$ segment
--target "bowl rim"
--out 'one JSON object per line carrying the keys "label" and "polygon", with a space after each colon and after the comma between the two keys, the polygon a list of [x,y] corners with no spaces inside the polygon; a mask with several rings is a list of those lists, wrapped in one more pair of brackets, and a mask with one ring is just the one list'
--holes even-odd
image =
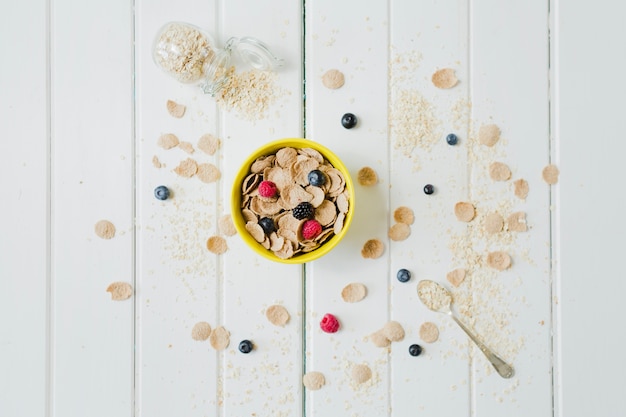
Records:
{"label": "bowl rim", "polygon": [[[310,139],[300,138],[282,138],[264,144],[251,153],[243,162],[235,175],[231,189],[230,207],[231,215],[236,230],[248,247],[265,258],[275,262],[287,264],[302,264],[316,260],[330,252],[345,236],[353,219],[354,211],[355,191],[351,176],[347,168],[335,153],[323,145]],[[313,251],[286,259],[280,258],[270,251],[261,246],[246,230],[240,208],[242,196],[241,189],[241,184],[248,174],[253,161],[262,156],[272,154],[285,147],[302,148],[311,148],[318,151],[337,169],[343,173],[350,199],[350,205],[344,221],[344,225],[341,232]]]}

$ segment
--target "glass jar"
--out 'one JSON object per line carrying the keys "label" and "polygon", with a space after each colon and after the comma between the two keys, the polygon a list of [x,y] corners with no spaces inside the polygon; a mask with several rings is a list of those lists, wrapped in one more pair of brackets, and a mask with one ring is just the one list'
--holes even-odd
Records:
{"label": "glass jar", "polygon": [[166,73],[182,83],[197,83],[204,93],[214,96],[223,88],[232,72],[231,58],[234,53],[238,55],[242,61],[253,68],[265,71],[272,70],[283,65],[283,61],[275,57],[264,43],[252,37],[230,38],[223,49],[219,49],[211,36],[200,28],[184,22],[169,22],[159,30],[154,40],[152,54],[154,62]]}

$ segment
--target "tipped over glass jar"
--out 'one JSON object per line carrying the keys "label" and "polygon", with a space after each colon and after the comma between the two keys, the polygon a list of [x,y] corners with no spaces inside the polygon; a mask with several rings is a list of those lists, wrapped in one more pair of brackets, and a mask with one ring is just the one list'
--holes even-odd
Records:
{"label": "tipped over glass jar", "polygon": [[233,54],[237,54],[244,63],[258,70],[266,71],[273,70],[283,65],[283,60],[274,56],[263,42],[251,37],[230,38],[223,49],[219,49],[211,36],[203,30],[191,24],[182,22],[169,22],[159,30],[154,40],[152,53],[153,59],[158,67],[181,83],[193,83],[198,84],[204,93],[214,96],[224,87],[233,71],[231,62]]}

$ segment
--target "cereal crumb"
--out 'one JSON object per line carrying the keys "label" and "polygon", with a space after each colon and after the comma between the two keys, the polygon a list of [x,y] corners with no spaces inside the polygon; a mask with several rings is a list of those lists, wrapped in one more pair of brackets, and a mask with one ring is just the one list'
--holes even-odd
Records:
{"label": "cereal crumb", "polygon": [[489,167],[489,175],[492,180],[497,181],[505,181],[511,178],[511,172],[509,168],[506,164],[499,162],[493,162]]}
{"label": "cereal crumb", "polygon": [[157,143],[162,148],[167,150],[175,147],[179,145],[179,140],[177,136],[171,133],[167,133],[160,136]]}
{"label": "cereal crumb", "polygon": [[496,251],[488,253],[487,258],[487,265],[497,270],[502,271],[508,269],[511,265],[511,259],[509,255],[505,252],[501,251]]}
{"label": "cereal crumb", "polygon": [[484,227],[486,232],[490,234],[498,233],[503,229],[504,223],[503,217],[499,214],[494,212],[489,214],[485,216]]}
{"label": "cereal crumb", "polygon": [[390,346],[391,342],[385,335],[381,329],[377,331],[369,336],[369,340],[377,347],[386,347]]}
{"label": "cereal crumb", "polygon": [[110,239],[114,237],[116,232],[116,228],[110,221],[106,220],[99,220],[95,225],[95,232],[97,236],[103,239]]}
{"label": "cereal crumb", "polygon": [[373,168],[367,167],[363,167],[358,171],[357,178],[358,183],[363,186],[372,186],[378,183],[378,178],[377,174]]}
{"label": "cereal crumb", "polygon": [[219,255],[225,253],[228,249],[227,244],[225,239],[219,236],[211,236],[207,241],[206,245],[208,250],[213,253]]}
{"label": "cereal crumb", "polygon": [[210,134],[203,134],[199,139],[197,144],[198,148],[204,152],[209,155],[214,155],[219,148],[221,140]]}
{"label": "cereal crumb", "polygon": [[455,214],[458,220],[465,222],[470,222],[475,216],[475,208],[472,203],[466,202],[459,202],[455,204],[454,210]]}
{"label": "cereal crumb", "polygon": [[519,179],[515,181],[514,182],[514,192],[515,196],[523,200],[526,199],[527,196],[529,192],[529,186],[528,182],[524,179]]}
{"label": "cereal crumb", "polygon": [[353,367],[351,373],[352,379],[355,383],[359,384],[364,383],[371,379],[372,375],[372,371],[367,365],[363,364],[358,364]]}
{"label": "cereal crumb", "polygon": [[277,326],[283,326],[290,321],[290,316],[287,310],[284,306],[280,305],[272,305],[266,309],[265,313],[268,320],[273,324]]}
{"label": "cereal crumb", "polygon": [[445,68],[437,71],[432,75],[431,79],[434,86],[441,89],[448,89],[453,87],[458,84],[458,80],[455,74],[455,69]]}
{"label": "cereal crumb", "polygon": [[345,82],[345,78],[343,73],[336,69],[329,69],[322,77],[322,82],[324,86],[330,89],[337,89],[343,86]]}
{"label": "cereal crumb", "polygon": [[342,289],[341,295],[344,301],[349,303],[353,303],[358,302],[364,299],[367,294],[367,290],[366,286],[360,283],[351,283],[346,286]]}
{"label": "cereal crumb", "polygon": [[217,350],[222,350],[229,346],[230,340],[230,334],[223,326],[219,326],[210,333],[209,341],[212,347]]}
{"label": "cereal crumb", "polygon": [[218,168],[214,165],[210,163],[203,163],[198,165],[197,166],[197,172],[196,174],[197,178],[206,183],[211,183],[215,182],[221,178],[221,173]]}
{"label": "cereal crumb", "polygon": [[402,241],[407,239],[410,235],[411,231],[410,226],[404,223],[396,223],[389,229],[388,234],[389,238],[395,241]]}
{"label": "cereal crumb", "polygon": [[180,163],[174,170],[174,172],[183,177],[189,178],[195,175],[198,170],[198,166],[196,161],[188,157],[186,160],[180,162]]}
{"label": "cereal crumb", "polygon": [[178,147],[182,150],[189,154],[193,154],[195,151],[192,144],[189,142],[179,142],[179,143]]}
{"label": "cereal crumb", "polygon": [[558,181],[559,174],[559,170],[557,166],[556,165],[550,164],[545,167],[542,171],[542,176],[545,182],[550,185],[556,184]]}
{"label": "cereal crumb", "polygon": [[465,280],[466,274],[466,270],[462,268],[457,268],[452,271],[448,272],[446,276],[446,277],[449,283],[455,287],[459,287],[461,283]]}
{"label": "cereal crumb", "polygon": [[186,110],[186,106],[175,102],[176,101],[168,100],[166,104],[166,106],[167,110],[172,117],[178,118],[182,118],[184,115]]}
{"label": "cereal crumb", "polygon": [[522,212],[514,212],[508,216],[507,221],[507,226],[509,231],[516,232],[523,232],[527,231],[526,213]]}
{"label": "cereal crumb", "polygon": [[478,135],[479,142],[484,145],[490,147],[494,146],[498,141],[500,137],[500,129],[494,124],[490,124],[488,125],[484,125],[480,127]]}
{"label": "cereal crumb", "polygon": [[439,330],[436,324],[429,322],[424,322],[420,327],[419,331],[419,335],[422,340],[427,343],[433,343],[437,341],[439,336]]}
{"label": "cereal crumb", "polygon": [[133,288],[130,284],[123,282],[113,282],[107,287],[106,291],[111,293],[111,299],[117,301],[125,300],[131,297],[133,292]]}
{"label": "cereal crumb", "polygon": [[165,166],[165,164],[161,163],[159,159],[155,154],[152,159],[152,163],[155,168],[161,168]]}
{"label": "cereal crumb", "polygon": [[403,327],[399,322],[395,321],[389,321],[381,330],[382,334],[388,339],[393,342],[395,342],[403,340],[405,336],[405,331]]}
{"label": "cereal crumb", "polygon": [[375,259],[380,257],[384,252],[384,243],[377,239],[369,239],[364,245],[361,251],[362,257],[368,259]]}
{"label": "cereal crumb", "polygon": [[413,212],[411,208],[404,206],[402,206],[397,208],[394,212],[394,220],[399,223],[403,223],[409,225],[413,224],[415,218]]}
{"label": "cereal crumb", "polygon": [[325,385],[325,379],[324,375],[320,372],[313,371],[311,372],[307,372],[303,377],[303,384],[307,389],[312,390],[318,390]]}
{"label": "cereal crumb", "polygon": [[223,234],[227,236],[234,236],[237,232],[233,222],[231,214],[226,214],[221,217],[218,222],[218,230]]}
{"label": "cereal crumb", "polygon": [[210,335],[212,330],[210,324],[206,322],[202,321],[195,324],[192,329],[191,334],[192,339],[199,341],[204,341],[208,339]]}

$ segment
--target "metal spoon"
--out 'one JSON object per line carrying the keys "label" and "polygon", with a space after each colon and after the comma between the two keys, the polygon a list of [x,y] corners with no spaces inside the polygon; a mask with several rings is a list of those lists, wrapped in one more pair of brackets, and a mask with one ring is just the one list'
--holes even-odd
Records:
{"label": "metal spoon", "polygon": [[510,378],[514,375],[514,370],[512,366],[508,364],[498,356],[494,352],[481,342],[475,334],[454,315],[451,308],[452,300],[451,293],[443,286],[436,282],[429,280],[423,280],[418,283],[418,296],[425,306],[434,311],[447,314],[458,324],[485,355],[501,377],[506,378]]}

